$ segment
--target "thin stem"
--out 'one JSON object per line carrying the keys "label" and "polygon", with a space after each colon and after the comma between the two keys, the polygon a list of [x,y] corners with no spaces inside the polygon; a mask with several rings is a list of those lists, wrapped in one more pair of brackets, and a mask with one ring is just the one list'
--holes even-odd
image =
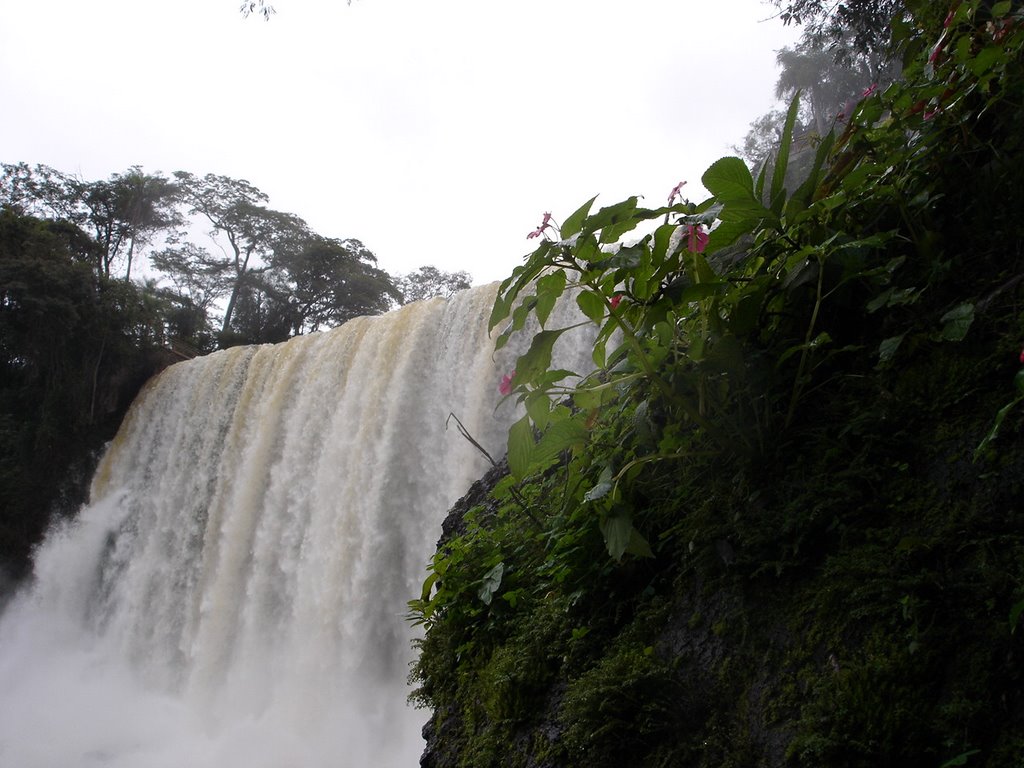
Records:
{"label": "thin stem", "polygon": [[788,428],[795,413],[796,406],[803,388],[803,378],[809,356],[811,338],[815,328],[823,297],[823,289],[824,267],[823,259],[818,254],[818,275],[815,302],[801,352],[797,373],[792,392],[789,406],[783,428]]}

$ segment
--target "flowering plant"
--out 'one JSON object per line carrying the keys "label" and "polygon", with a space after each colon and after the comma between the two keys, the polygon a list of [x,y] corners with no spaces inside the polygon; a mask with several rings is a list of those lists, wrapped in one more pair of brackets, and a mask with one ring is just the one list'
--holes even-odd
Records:
{"label": "flowering plant", "polygon": [[[674,186],[662,207],[644,208],[635,197],[596,210],[594,197],[555,226],[549,212],[529,236],[543,241],[499,288],[489,325],[504,325],[495,345],[500,348],[533,317],[541,326],[501,390],[525,405],[526,415],[510,429],[507,460],[517,481],[565,460],[574,502],[595,511],[611,555],[650,554],[650,547],[625,510],[632,483],[653,463],[709,453],[760,455],[794,423],[800,403],[827,379],[837,360],[864,353],[870,328],[884,328],[887,335],[870,348],[877,368],[892,366],[911,337],[953,343],[965,339],[974,321],[974,302],[960,299],[943,308],[937,329],[910,331],[914,319],[906,310],[922,298],[932,277],[911,272],[907,252],[920,254],[919,264],[933,263],[930,243],[919,237],[921,217],[927,214],[930,169],[922,160],[943,147],[944,126],[929,118],[985,87],[982,110],[1006,95],[993,79],[1013,60],[1022,38],[1016,12],[1001,2],[995,10],[1010,16],[993,20],[999,41],[971,22],[980,0],[965,0],[954,7],[937,42],[929,44],[918,35],[906,83],[865,89],[839,135],[828,134],[810,151],[809,171],[794,185],[787,176],[800,94],[791,102],[774,160],[753,174],[739,157],[724,157],[710,166],[701,181],[712,196],[698,205],[682,198],[683,181]],[[587,323],[594,326],[593,373],[551,370],[552,349],[559,338],[573,327],[548,327],[555,302],[571,294]],[[887,205],[912,188],[926,189],[901,208]]]}

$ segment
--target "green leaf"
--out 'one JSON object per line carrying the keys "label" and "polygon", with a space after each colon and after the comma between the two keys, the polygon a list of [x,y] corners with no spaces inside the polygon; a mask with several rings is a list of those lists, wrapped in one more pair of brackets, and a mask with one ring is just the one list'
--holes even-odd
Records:
{"label": "green leaf", "polygon": [[996,63],[1005,58],[1005,54],[1000,46],[988,46],[980,50],[968,60],[968,65],[972,72],[976,77],[980,77],[990,70]]}
{"label": "green leaf", "polygon": [[500,562],[489,570],[483,578],[481,586],[478,593],[479,598],[487,605],[491,604],[494,594],[500,587],[504,572],[504,563]]}
{"label": "green leaf", "polygon": [[630,538],[626,548],[626,553],[645,558],[654,558],[654,554],[648,541],[634,527],[631,532]]}
{"label": "green leaf", "polygon": [[730,156],[722,158],[715,162],[707,169],[702,177],[702,182],[706,188],[723,202],[727,204],[730,200],[737,199],[753,198],[753,180],[746,164],[739,157]]}
{"label": "green leaf", "polygon": [[819,143],[812,168],[807,177],[790,198],[786,206],[786,216],[792,218],[810,206],[821,179],[823,166],[833,147],[836,139],[834,131],[830,131]]}
{"label": "green leaf", "polygon": [[538,333],[532,338],[530,349],[518,358],[515,369],[519,380],[527,382],[531,382],[546,371],[550,365],[553,345],[557,340],[568,328],[563,328],[555,330],[545,330]]}
{"label": "green leaf", "polygon": [[604,518],[600,521],[600,529],[608,551],[612,558],[619,561],[626,552],[633,534],[633,526],[630,518],[625,515],[618,515]]}
{"label": "green leaf", "polygon": [[612,380],[592,386],[582,387],[575,390],[572,396],[573,404],[580,409],[587,410],[605,405],[618,397],[617,380]]}
{"label": "green leaf", "polygon": [[600,322],[605,313],[605,304],[601,295],[591,291],[582,291],[576,295],[576,301],[581,310],[588,318],[595,322]]}
{"label": "green leaf", "polygon": [[734,220],[758,220],[766,218],[777,219],[754,195],[753,182],[750,172],[745,163],[739,157],[724,157],[712,164],[702,177],[702,183],[724,205],[720,217],[723,221]]}
{"label": "green leaf", "polygon": [[565,271],[560,269],[545,275],[537,280],[537,302],[535,311],[538,321],[543,328],[555,304],[564,292],[567,280]]}
{"label": "green leaf", "polygon": [[593,204],[598,196],[594,196],[567,218],[564,222],[560,230],[560,235],[561,239],[566,240],[577,234],[581,231],[582,225],[588,214]]}
{"label": "green leaf", "polygon": [[788,165],[793,132],[799,106],[800,93],[798,89],[792,100],[786,117],[777,157],[772,177],[771,190],[771,208],[777,215],[781,215],[785,201],[784,188],[785,176]]}
{"label": "green leaf", "polygon": [[1011,632],[1015,632],[1021,615],[1024,614],[1024,599],[1014,605],[1011,609],[1009,615],[1009,621]]}
{"label": "green leaf", "polygon": [[533,295],[529,295],[523,299],[521,303],[512,313],[512,319],[496,340],[495,345],[495,350],[501,350],[515,332],[523,329],[530,314],[536,306],[537,302],[537,297]]}
{"label": "green leaf", "polygon": [[584,495],[584,501],[593,501],[604,497],[613,489],[613,473],[610,466],[605,466],[600,475],[597,484]]}
{"label": "green leaf", "polygon": [[968,758],[980,753],[980,750],[975,749],[960,754],[942,764],[941,768],[955,768],[966,765]]}
{"label": "green leaf", "polygon": [[755,183],[754,192],[755,198],[763,200],[764,198],[764,187],[766,179],[766,175],[769,162],[769,158],[767,158],[761,162]]}
{"label": "green leaf", "polygon": [[693,302],[697,302],[713,296],[723,294],[730,287],[729,283],[715,280],[714,282],[703,282],[689,285],[680,292],[678,302],[681,306]]}
{"label": "green leaf", "polygon": [[525,264],[515,268],[512,275],[502,282],[490,316],[488,330],[492,329],[507,316],[520,293],[526,286],[532,284],[537,277],[551,264],[550,253],[553,244],[549,241],[545,240],[529,257]]}
{"label": "green leaf", "polygon": [[895,336],[884,339],[879,346],[879,364],[883,365],[889,363],[894,356],[904,338],[905,334]]}
{"label": "green leaf", "polygon": [[511,474],[518,480],[522,480],[529,472],[534,445],[533,428],[528,415],[524,416],[513,424],[509,431],[507,447],[507,456]]}
{"label": "green leaf", "polygon": [[602,518],[600,522],[600,529],[610,555],[617,561],[621,560],[622,556],[627,553],[642,557],[654,557],[653,553],[648,542],[634,527],[629,516],[621,513]]}
{"label": "green leaf", "polygon": [[[630,219],[636,210],[638,199],[635,195],[626,200],[600,209],[595,214],[585,221],[581,231],[591,233],[608,227],[612,227]],[[602,237],[601,242],[610,242]]]}
{"label": "green leaf", "polygon": [[709,241],[704,254],[709,255],[732,244],[742,236],[754,231],[759,219],[731,219],[722,221],[710,234]]}
{"label": "green leaf", "polygon": [[542,466],[555,459],[564,451],[576,445],[584,444],[589,433],[582,421],[570,418],[560,421],[553,422],[544,433],[534,449],[532,459],[534,465]]}
{"label": "green leaf", "polygon": [[1022,401],[1024,397],[1018,397],[1000,409],[997,413],[992,426],[988,433],[975,449],[973,458],[976,461],[987,448],[997,437],[1002,424],[1009,412]]}
{"label": "green leaf", "polygon": [[440,573],[433,572],[428,575],[423,584],[420,598],[422,602],[429,602],[432,589],[434,585],[440,577]]}
{"label": "green leaf", "polygon": [[546,392],[540,390],[536,390],[527,395],[525,402],[527,413],[532,421],[538,429],[544,429],[547,425],[551,415],[550,407],[551,401]]}
{"label": "green leaf", "polygon": [[941,334],[941,339],[948,341],[960,341],[965,338],[974,319],[974,305],[970,303],[962,303],[949,311],[942,316],[941,321],[944,325]]}

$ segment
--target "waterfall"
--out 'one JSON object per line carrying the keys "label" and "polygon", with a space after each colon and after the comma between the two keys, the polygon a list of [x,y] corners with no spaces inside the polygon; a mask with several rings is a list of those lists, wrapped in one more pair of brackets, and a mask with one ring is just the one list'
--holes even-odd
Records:
{"label": "waterfall", "polygon": [[494,457],[502,455],[513,404],[499,407],[498,381],[514,360],[514,350],[495,355],[485,327],[496,287],[487,285],[458,295],[410,305],[382,317],[356,319],[339,328],[273,345],[234,348],[171,366],[149,383],[137,399],[94,476],[90,504],[72,521],[51,532],[36,554],[34,583],[12,601],[0,622],[0,765],[22,768],[356,768],[417,766],[425,714],[406,705],[412,631],[405,619],[406,601],[417,595],[446,510],[488,466],[486,459],[446,421],[451,411]]}

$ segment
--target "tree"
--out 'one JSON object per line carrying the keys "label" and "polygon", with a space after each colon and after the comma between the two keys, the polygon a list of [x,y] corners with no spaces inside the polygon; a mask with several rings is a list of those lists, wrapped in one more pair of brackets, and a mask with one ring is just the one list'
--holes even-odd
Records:
{"label": "tree", "polygon": [[339,325],[357,316],[382,314],[402,300],[402,293],[387,273],[376,266],[376,256],[357,239],[340,240],[317,237],[311,239],[292,257],[283,264],[291,287],[291,302],[293,309],[293,332],[297,334]]}
{"label": "tree", "polygon": [[133,283],[96,276],[93,266],[99,244],[72,222],[40,219],[4,206],[0,211],[0,559],[25,565],[29,548],[42,533],[49,515],[65,488],[54,479],[66,477],[71,466],[88,464],[88,457],[112,436],[124,410],[160,359],[159,348],[165,342],[165,320],[153,298]]}
{"label": "tree", "polygon": [[64,221],[91,232],[100,248],[93,253],[96,276],[108,278],[121,264],[125,265],[124,280],[130,280],[133,263],[139,247],[150,244],[152,238],[160,231],[172,231],[182,223],[175,207],[175,186],[161,174],[145,174],[137,165],[124,174],[113,174],[109,180],[88,182],[42,165],[32,169],[23,163],[14,165],[4,165],[0,183],[0,202],[23,214]]}
{"label": "tree", "polygon": [[798,91],[801,95],[802,117],[804,124],[812,127],[820,137],[825,135],[838,115],[842,113],[847,102],[858,97],[861,92],[873,82],[874,73],[869,70],[863,57],[851,57],[844,63],[838,63],[831,51],[827,50],[821,42],[811,38],[806,38],[793,48],[783,48],[777,54],[777,62],[781,69],[776,86],[776,96],[788,102]]}
{"label": "tree", "polygon": [[845,0],[839,3],[832,0],[770,0],[780,11],[780,17],[784,24],[804,25],[807,37],[813,39],[821,46],[830,48],[839,62],[844,64],[849,56],[854,54],[865,55],[871,58],[887,58],[892,41],[891,22],[905,13],[905,0]]}
{"label": "tree", "polygon": [[781,110],[773,109],[752,122],[741,146],[735,146],[734,150],[752,166],[758,167],[774,153],[779,145],[781,139],[785,119],[785,115]]}
{"label": "tree", "polygon": [[445,272],[433,266],[426,265],[413,272],[398,277],[395,282],[401,292],[403,304],[439,296],[449,299],[456,292],[470,288],[472,279],[469,273],[464,271],[450,272]]}
{"label": "tree", "polygon": [[177,172],[178,192],[190,215],[199,216],[211,226],[210,235],[223,247],[220,255],[188,242],[176,241],[150,258],[156,267],[165,272],[178,289],[191,298],[194,305],[210,309],[224,301],[220,330],[221,346],[280,341],[295,335],[334,326],[358,315],[384,313],[402,297],[386,273],[376,267],[376,257],[357,239],[335,240],[318,235],[298,216],[267,208],[268,196],[246,181],[210,174],[200,178],[186,172]]}
{"label": "tree", "polygon": [[[189,214],[204,217],[211,226],[210,234],[212,238],[222,237],[228,246],[223,256],[214,256],[204,249],[188,249],[161,261],[165,268],[176,262],[181,269],[192,270],[207,276],[206,291],[220,298],[226,294],[227,301],[220,330],[224,335],[229,332],[235,307],[243,288],[254,285],[257,277],[296,251],[313,236],[305,222],[295,215],[266,208],[267,195],[246,181],[210,174],[200,178],[190,173],[178,171],[174,175],[178,182],[180,198],[187,207]],[[188,256],[195,257],[196,261],[189,263]]]}
{"label": "tree", "polygon": [[137,245],[149,245],[151,236],[160,231],[172,230],[182,224],[182,218],[174,206],[176,191],[175,185],[160,174],[144,174],[139,166],[134,166],[125,174],[112,176],[106,187],[112,198],[112,209],[119,227],[118,236],[121,243],[127,240],[128,244],[124,280],[130,280],[133,261]]}

